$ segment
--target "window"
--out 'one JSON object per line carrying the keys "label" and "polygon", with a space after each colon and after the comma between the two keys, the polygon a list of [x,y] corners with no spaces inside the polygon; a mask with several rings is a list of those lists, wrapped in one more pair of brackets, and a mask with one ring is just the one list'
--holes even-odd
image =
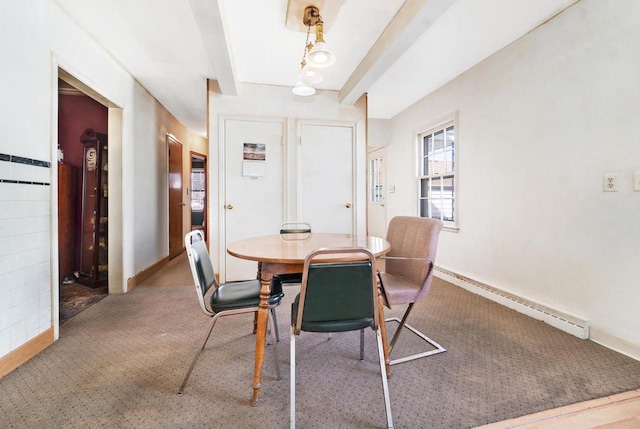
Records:
{"label": "window", "polygon": [[383,184],[382,182],[383,178],[383,174],[382,165],[383,159],[379,157],[370,160],[370,167],[369,169],[370,173],[369,184],[370,182],[369,197],[369,202],[381,204],[383,201]]}
{"label": "window", "polygon": [[194,212],[204,212],[205,184],[206,177],[204,169],[198,169],[194,168],[191,172],[191,210]]}
{"label": "window", "polygon": [[441,126],[419,135],[419,167],[418,171],[419,205],[419,216],[435,218],[448,223],[454,223],[456,219],[455,207],[456,209],[454,188],[455,182],[455,128],[452,120]]}

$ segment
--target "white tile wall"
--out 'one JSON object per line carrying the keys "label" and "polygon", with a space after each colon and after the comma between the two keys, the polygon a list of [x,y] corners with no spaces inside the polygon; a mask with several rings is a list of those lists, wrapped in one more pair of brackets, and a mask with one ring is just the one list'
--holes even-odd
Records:
{"label": "white tile wall", "polygon": [[[0,357],[4,356],[27,342],[52,326],[51,239],[51,177],[53,168],[48,167],[0,160]],[[7,183],[6,180],[26,182],[31,183]]]}
{"label": "white tile wall", "polygon": [[[5,178],[10,178],[11,176],[11,165],[12,163],[4,161],[0,161],[0,177]],[[0,199],[4,199],[4,197],[3,197],[6,193],[6,189],[8,189],[8,185],[6,188],[1,186],[0,187]]]}

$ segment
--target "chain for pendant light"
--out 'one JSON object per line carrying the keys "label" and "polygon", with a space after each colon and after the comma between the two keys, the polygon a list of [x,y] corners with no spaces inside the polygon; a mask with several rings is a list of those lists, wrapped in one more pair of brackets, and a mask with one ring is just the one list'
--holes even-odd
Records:
{"label": "chain for pendant light", "polygon": [[300,61],[301,67],[302,70],[305,67],[306,63],[306,56],[312,45],[309,41],[310,33],[310,28],[311,28],[310,24],[307,24],[307,33],[306,38],[305,45],[301,62]]}

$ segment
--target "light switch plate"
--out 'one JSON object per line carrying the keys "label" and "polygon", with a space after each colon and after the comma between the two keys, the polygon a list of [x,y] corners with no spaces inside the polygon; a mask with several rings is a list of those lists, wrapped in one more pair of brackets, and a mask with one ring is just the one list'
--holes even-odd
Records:
{"label": "light switch plate", "polygon": [[603,183],[603,191],[606,192],[617,192],[618,190],[618,174],[616,173],[606,173],[604,174]]}
{"label": "light switch plate", "polygon": [[638,170],[633,173],[633,190],[636,191],[640,191],[640,170]]}

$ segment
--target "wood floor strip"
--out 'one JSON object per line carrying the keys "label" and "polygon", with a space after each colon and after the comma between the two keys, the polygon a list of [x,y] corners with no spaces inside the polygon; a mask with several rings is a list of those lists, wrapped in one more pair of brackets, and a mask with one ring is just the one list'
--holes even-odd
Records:
{"label": "wood floor strip", "polygon": [[624,429],[631,428],[636,429],[640,428],[640,388],[615,395],[544,411],[517,418],[482,426],[478,428],[487,429],[594,429]]}

